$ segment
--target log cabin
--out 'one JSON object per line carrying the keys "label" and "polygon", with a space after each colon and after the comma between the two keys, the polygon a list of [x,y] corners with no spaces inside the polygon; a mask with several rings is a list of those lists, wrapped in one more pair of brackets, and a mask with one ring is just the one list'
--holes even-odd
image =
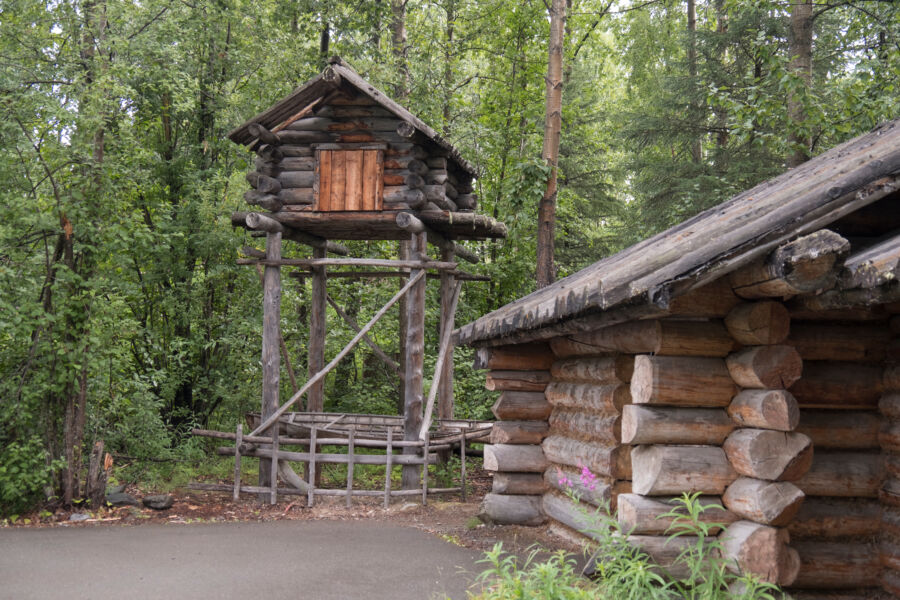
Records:
{"label": "log cabin", "polygon": [[[556,533],[572,536],[583,530],[583,517],[564,492],[557,470],[568,476],[583,503],[612,506],[629,538],[665,568],[674,555],[664,544],[672,498],[690,492],[725,508],[705,513],[711,522],[728,525],[719,535],[730,569],[781,585],[796,598],[867,598],[900,595],[900,324],[900,120],[852,140],[649,239],[598,262],[456,330],[457,342],[477,347],[475,369],[487,369],[487,388],[501,392],[492,408],[497,420],[485,453],[485,468],[494,471],[493,489],[483,503],[483,515],[498,523],[549,524]],[[577,474],[583,465],[599,476],[593,490],[581,485]]]}
{"label": "log cabin", "polygon": [[[459,242],[506,237],[506,225],[476,212],[475,169],[457,149],[425,123],[368,82],[339,57],[333,57],[324,71],[229,133],[230,140],[251,150],[253,169],[245,177],[252,188],[243,197],[253,210],[233,212],[231,223],[265,239],[265,251],[247,248],[250,257],[237,262],[257,267],[263,287],[262,396],[260,413],[248,415],[251,432],[244,437],[240,424],[234,434],[196,430],[194,434],[236,440],[235,447],[224,450],[236,458],[234,495],[246,490],[274,503],[278,493],[307,493],[310,506],[317,491],[315,461],[349,463],[347,499],[352,495],[354,433],[386,436],[386,440],[359,439],[387,449],[379,464],[403,464],[403,491],[428,490],[426,464],[433,463],[430,440],[461,432],[461,445],[478,436],[478,423],[453,420],[453,369],[451,335],[462,282],[487,279],[460,269],[458,259],[477,264],[478,256]],[[324,415],[325,376],[362,340],[400,377],[401,420],[363,415]],[[280,330],[281,269],[296,269],[293,275],[312,282],[306,382],[298,387]],[[404,279],[400,291],[362,328],[326,292],[328,278],[383,279],[392,277]],[[440,280],[440,340],[432,389],[425,400],[424,379],[426,282],[430,279]],[[400,306],[399,361],[380,349],[366,333],[396,304]],[[324,359],[328,305],[357,334],[327,365]],[[350,252],[342,240],[397,240],[399,256],[395,259],[357,257],[331,258],[328,253],[347,256]],[[348,455],[336,456],[316,453],[316,432],[349,439]],[[240,486],[240,454],[260,457],[259,486]],[[310,258],[282,258],[282,239],[310,247]],[[279,397],[282,360],[291,379],[293,394],[287,401]],[[309,484],[281,463],[287,460],[305,461]],[[280,443],[307,444],[309,453],[279,451]],[[279,476],[294,489],[277,488]],[[429,432],[432,424],[452,430]],[[393,449],[402,447],[404,456],[393,457]],[[386,503],[390,493],[390,477],[386,478]],[[392,440],[395,427],[404,438]],[[301,412],[286,412],[294,406],[306,408]],[[429,257],[429,243],[435,256]]]}

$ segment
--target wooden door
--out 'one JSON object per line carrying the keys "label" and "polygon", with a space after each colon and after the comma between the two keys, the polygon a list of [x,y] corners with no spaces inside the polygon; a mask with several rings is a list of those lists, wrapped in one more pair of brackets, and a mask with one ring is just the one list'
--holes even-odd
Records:
{"label": "wooden door", "polygon": [[316,150],[315,211],[382,211],[383,191],[383,150]]}

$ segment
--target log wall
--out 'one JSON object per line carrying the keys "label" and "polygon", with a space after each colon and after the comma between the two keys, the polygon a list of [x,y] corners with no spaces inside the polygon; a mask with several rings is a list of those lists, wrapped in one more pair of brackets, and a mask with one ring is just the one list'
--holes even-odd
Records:
{"label": "log wall", "polygon": [[502,524],[536,525],[545,522],[540,500],[547,487],[543,476],[549,462],[541,445],[549,433],[548,419],[551,415],[551,406],[544,393],[550,381],[550,369],[554,357],[546,344],[529,344],[520,346],[506,346],[479,350],[474,368],[487,369],[487,389],[500,393],[492,409],[497,420],[491,433],[491,444],[484,447],[484,468],[493,473],[493,487],[482,504],[480,516],[487,521]]}
{"label": "log wall", "polygon": [[[473,193],[471,176],[463,171],[436,146],[419,140],[414,129],[391,112],[362,97],[353,99],[353,105],[342,105],[339,96],[285,126],[279,131],[263,131],[255,147],[257,154],[253,170],[246,177],[254,189],[244,195],[248,203],[273,212],[312,210],[317,193],[316,150],[382,150],[381,181],[377,182],[379,198],[378,207],[387,210],[415,210],[427,208],[455,211],[475,210],[478,198]],[[343,191],[345,181],[339,178],[337,182]]]}
{"label": "log wall", "polygon": [[[900,368],[895,355],[889,357],[883,382],[885,387],[884,394],[879,402],[879,412],[883,419],[883,425],[878,437],[879,444],[884,456],[886,475],[880,494],[881,521],[880,532],[880,562],[882,569],[880,580],[882,588],[895,596],[900,596]],[[895,316],[891,319],[889,328],[881,328],[890,331],[894,339],[891,345],[895,348],[900,334],[900,316]]]}

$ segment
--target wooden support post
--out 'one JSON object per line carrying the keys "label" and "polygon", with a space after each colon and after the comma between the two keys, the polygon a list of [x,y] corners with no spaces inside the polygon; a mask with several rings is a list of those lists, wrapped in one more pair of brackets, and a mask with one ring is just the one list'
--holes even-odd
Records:
{"label": "wooden support post", "polygon": [[[447,349],[447,354],[438,383],[438,418],[445,419],[452,419],[454,415],[454,391],[453,386],[454,378],[453,345],[451,340]],[[440,289],[441,309],[439,330],[443,336],[444,331],[453,332],[454,326],[456,305],[454,301],[455,283],[453,275],[443,270],[440,274]],[[441,261],[453,262],[455,257],[452,249],[441,249]]]}
{"label": "wooden support post", "polygon": [[348,456],[346,498],[346,507],[350,508],[352,501],[353,482],[354,474],[355,442],[355,428],[351,428],[348,437]]}
{"label": "wooden support post", "polygon": [[[325,267],[313,267],[312,272],[312,288],[308,356],[308,377],[312,377],[324,367],[325,362],[324,358],[326,327],[326,308],[327,304],[326,283],[327,277]],[[311,387],[308,392],[307,407],[307,412],[322,412],[324,405],[324,379]],[[326,258],[327,254],[324,248],[313,248],[313,258]]]}
{"label": "wooden support post", "polygon": [[426,431],[423,448],[423,460],[422,483],[422,504],[424,507],[427,503],[428,479],[428,462],[429,450],[430,434]]}
{"label": "wooden support post", "polygon": [[390,500],[391,485],[392,469],[393,465],[392,461],[393,455],[393,429],[388,426],[387,433],[386,460],[384,502],[384,507],[385,509],[389,508]]}
{"label": "wooden support post", "polygon": [[272,450],[272,457],[270,461],[270,492],[269,503],[274,506],[277,502],[278,463],[279,439],[276,435],[273,439]]}
{"label": "wooden support post", "polygon": [[460,428],[461,435],[460,446],[461,476],[461,496],[462,502],[466,502],[467,498],[466,481],[466,446],[467,442],[466,437],[466,432],[464,428]]}
{"label": "wooden support post", "polygon": [[[407,296],[400,298],[398,324],[400,376],[399,383],[399,394],[397,404],[397,413],[403,414],[406,392],[405,362],[408,328],[408,308],[409,302]],[[409,241],[401,240],[398,245],[398,260],[409,260],[410,254]]]}
{"label": "wooden support post", "polygon": [[[266,266],[264,270],[263,293],[263,326],[261,359],[262,365],[262,384],[261,415],[263,420],[275,413],[279,407],[280,356],[279,340],[280,336],[280,311],[281,287],[280,268],[276,266]],[[281,260],[281,232],[269,232],[266,238],[266,260]],[[258,479],[260,487],[269,487],[275,484],[271,479],[273,460],[260,458]],[[274,439],[278,437],[278,425],[276,421],[267,434]],[[269,494],[259,493],[259,500],[264,502],[269,499]]]}
{"label": "wooden support post", "polygon": [[233,494],[233,500],[236,501],[239,499],[241,476],[241,457],[240,448],[243,442],[243,432],[242,424],[239,423],[236,428],[235,449],[234,485]]}
{"label": "wooden support post", "polygon": [[[422,420],[423,392],[425,297],[425,279],[421,278],[410,290],[408,295],[407,314],[408,324],[404,375],[405,383],[404,412],[404,441],[417,441]],[[426,237],[424,233],[416,233],[411,236],[410,247],[410,259],[422,262],[426,257]],[[403,489],[417,489],[419,482],[419,465],[403,465]],[[416,448],[406,447],[403,454],[416,454]],[[411,277],[418,275],[423,271],[414,268],[411,272]]]}
{"label": "wooden support post", "polygon": [[310,431],[310,450],[309,454],[310,458],[309,463],[309,484],[307,500],[307,507],[311,508],[314,504],[316,471],[316,450],[317,428],[314,424]]}

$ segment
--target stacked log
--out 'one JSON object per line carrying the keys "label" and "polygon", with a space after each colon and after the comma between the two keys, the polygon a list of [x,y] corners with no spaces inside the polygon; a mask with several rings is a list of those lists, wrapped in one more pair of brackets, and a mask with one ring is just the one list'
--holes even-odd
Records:
{"label": "stacked log", "polygon": [[863,323],[853,324],[831,320],[827,314],[819,322],[807,318],[813,315],[804,315],[804,321],[793,324],[787,342],[803,359],[803,376],[790,388],[799,408],[799,419],[795,432],[810,439],[815,450],[808,472],[794,482],[807,498],[787,525],[792,547],[797,550],[801,563],[798,575],[792,586],[800,597],[818,594],[821,589],[842,590],[856,597],[871,597],[878,585],[881,568],[876,540],[882,525],[881,508],[877,499],[883,480],[883,460],[879,452],[879,432],[882,420],[877,411],[879,398],[884,395],[883,366],[889,335],[884,324]]}
{"label": "stacked log", "polygon": [[[887,476],[880,492],[881,521],[880,526],[880,563],[883,569],[880,578],[882,588],[895,596],[900,596],[900,365],[892,361],[886,368],[884,376],[884,394],[879,403],[879,412],[883,419],[883,425],[878,437],[879,444],[884,455]],[[890,331],[896,338],[900,333],[900,316],[891,319],[889,328],[881,328]]]}
{"label": "stacked log", "polygon": [[486,521],[504,524],[537,525],[545,521],[540,499],[546,488],[543,475],[548,463],[541,445],[548,434],[551,409],[544,392],[550,381],[550,367],[554,359],[547,344],[527,344],[523,345],[480,349],[476,356],[475,369],[488,369],[487,388],[500,394],[492,409],[496,419],[491,436],[491,445],[486,445],[484,451],[484,469],[494,472],[492,492],[487,494],[481,508],[480,517]]}
{"label": "stacked log", "polygon": [[255,168],[247,177],[254,189],[244,196],[248,203],[273,212],[284,210],[310,210],[315,201],[316,165],[315,150],[358,149],[379,149],[384,151],[383,173],[382,177],[384,208],[390,210],[420,209],[431,203],[440,210],[474,210],[477,206],[477,198],[473,193],[471,177],[435,148],[425,149],[421,144],[429,145],[409,125],[392,113],[369,100],[348,107],[332,103],[271,131],[258,124],[251,125],[257,138]]}

